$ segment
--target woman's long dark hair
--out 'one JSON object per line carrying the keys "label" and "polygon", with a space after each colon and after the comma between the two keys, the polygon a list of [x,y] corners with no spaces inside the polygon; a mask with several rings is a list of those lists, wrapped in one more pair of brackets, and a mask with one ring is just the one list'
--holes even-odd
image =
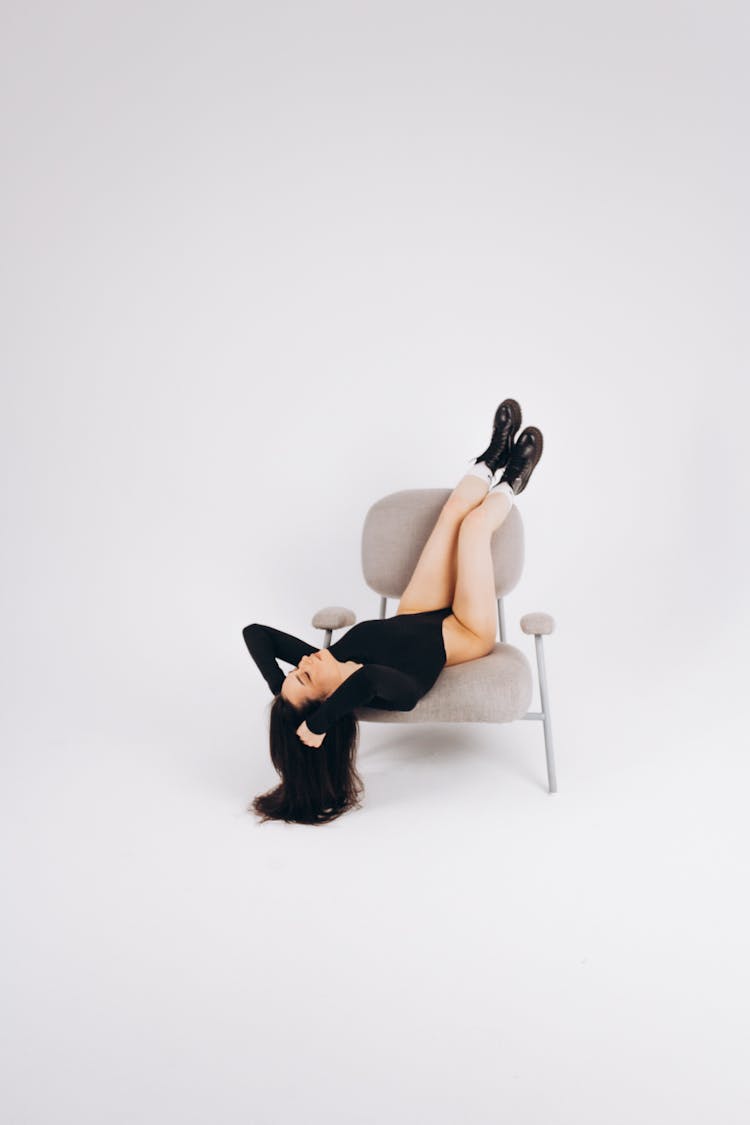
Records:
{"label": "woman's long dark hair", "polygon": [[247,810],[257,813],[262,822],[273,819],[317,825],[331,821],[352,808],[360,807],[364,786],[355,764],[359,735],[358,723],[353,714],[345,714],[329,730],[318,748],[311,747],[302,742],[296,733],[297,728],[319,705],[315,700],[296,708],[279,692],[271,703],[269,730],[271,760],[282,781],[278,786],[254,798]]}

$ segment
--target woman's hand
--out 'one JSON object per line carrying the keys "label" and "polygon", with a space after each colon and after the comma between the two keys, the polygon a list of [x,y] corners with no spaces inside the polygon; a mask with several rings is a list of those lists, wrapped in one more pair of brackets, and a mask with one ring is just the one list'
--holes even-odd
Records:
{"label": "woman's hand", "polygon": [[325,737],[325,734],[317,734],[309,730],[306,721],[297,728],[296,732],[299,738],[308,746],[316,748],[320,747]]}

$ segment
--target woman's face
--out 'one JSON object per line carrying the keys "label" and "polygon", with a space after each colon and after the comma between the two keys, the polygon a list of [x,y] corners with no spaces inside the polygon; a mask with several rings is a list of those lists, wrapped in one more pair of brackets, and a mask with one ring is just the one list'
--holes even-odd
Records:
{"label": "woman's face", "polygon": [[299,706],[314,700],[323,700],[337,688],[340,682],[340,664],[326,648],[303,657],[296,668],[289,672],[282,684],[281,693],[292,705]]}

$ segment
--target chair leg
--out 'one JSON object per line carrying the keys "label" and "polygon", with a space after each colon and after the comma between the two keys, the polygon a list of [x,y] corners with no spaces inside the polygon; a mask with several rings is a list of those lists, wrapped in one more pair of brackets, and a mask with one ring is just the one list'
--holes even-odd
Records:
{"label": "chair leg", "polygon": [[551,794],[557,791],[557,784],[554,758],[550,710],[543,650],[543,640],[541,634],[534,634],[539,679],[540,697],[542,711],[548,779],[548,789]]}
{"label": "chair leg", "polygon": [[501,596],[497,600],[499,634],[500,643],[505,642],[506,636],[504,611],[503,600]]}

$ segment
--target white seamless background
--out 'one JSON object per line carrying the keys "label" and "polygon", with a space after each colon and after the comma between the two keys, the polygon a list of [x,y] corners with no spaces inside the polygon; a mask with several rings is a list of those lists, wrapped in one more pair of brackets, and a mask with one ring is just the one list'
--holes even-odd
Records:
{"label": "white seamless background", "polygon": [[[11,1123],[430,1123],[745,1122],[750,1111],[746,1058],[748,999],[746,645],[749,616],[747,397],[748,16],[739,3],[303,3],[8,3],[2,28],[2,601],[3,1119]],[[270,695],[242,644],[241,627],[258,620],[323,644],[310,618],[329,603],[375,618],[380,602],[361,577],[360,534],[368,506],[391,490],[453,486],[467,460],[486,446],[496,405],[512,395],[545,437],[544,455],[519,503],[526,529],[525,574],[505,604],[510,641],[535,656],[517,621],[528,610],[551,612],[558,626],[545,645],[560,792],[548,796],[539,724],[359,727],[364,808],[321,829],[256,822],[246,804],[274,783],[266,727]]]}

